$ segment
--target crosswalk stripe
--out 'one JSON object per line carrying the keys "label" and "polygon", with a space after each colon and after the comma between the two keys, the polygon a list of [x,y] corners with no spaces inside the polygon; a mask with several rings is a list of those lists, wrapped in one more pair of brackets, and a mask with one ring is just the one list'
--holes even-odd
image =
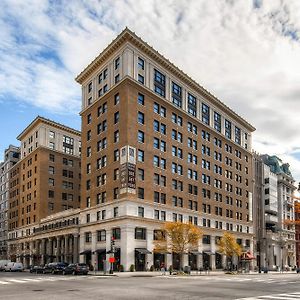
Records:
{"label": "crosswalk stripe", "polygon": [[236,299],[239,300],[266,300],[270,299],[279,300],[291,300],[300,299],[300,292],[295,292],[291,293],[283,294],[278,294],[266,295],[254,297],[242,298]]}
{"label": "crosswalk stripe", "polygon": [[12,279],[6,279],[10,282],[17,283],[24,283],[26,282],[22,280]]}

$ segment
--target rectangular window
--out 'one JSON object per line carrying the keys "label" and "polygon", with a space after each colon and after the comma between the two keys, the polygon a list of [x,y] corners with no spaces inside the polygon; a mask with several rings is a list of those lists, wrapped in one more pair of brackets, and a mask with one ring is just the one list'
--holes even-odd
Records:
{"label": "rectangular window", "polygon": [[119,68],[120,64],[120,57],[118,57],[115,61],[115,70]]}
{"label": "rectangular window", "polygon": [[85,241],[86,243],[90,243],[92,240],[92,233],[90,232],[86,232],[85,235]]}
{"label": "rectangular window", "polygon": [[219,113],[215,112],[214,113],[214,129],[215,129],[219,132],[221,132],[221,115]]}
{"label": "rectangular window", "polygon": [[105,241],[106,241],[106,230],[99,230],[101,231],[97,231],[97,240],[98,242]]}
{"label": "rectangular window", "polygon": [[144,170],[142,169],[138,169],[138,178],[140,181],[144,181]]}
{"label": "rectangular window", "polygon": [[143,105],[144,107],[144,95],[139,93],[138,96],[138,103],[139,105]]}
{"label": "rectangular window", "polygon": [[144,199],[144,188],[138,188],[138,198],[140,199]]}
{"label": "rectangular window", "polygon": [[160,96],[165,97],[165,75],[162,74],[162,73],[155,69],[154,72],[154,89],[155,93],[159,94]]}
{"label": "rectangular window", "polygon": [[138,123],[143,124],[145,123],[145,120],[144,113],[140,112],[138,112]]}
{"label": "rectangular window", "polygon": [[182,108],[182,88],[177,84],[173,82],[172,83],[172,98],[173,104],[174,104],[179,107]]}
{"label": "rectangular window", "polygon": [[241,143],[241,129],[237,127],[235,127],[235,142],[240,145]]}
{"label": "rectangular window", "polygon": [[195,97],[189,93],[188,94],[188,113],[192,115],[192,116],[196,116],[197,110],[196,97]]}
{"label": "rectangular window", "polygon": [[206,125],[210,125],[210,110],[209,106],[203,103],[202,104],[202,122],[206,124]]}
{"label": "rectangular window", "polygon": [[120,101],[120,96],[118,92],[114,97],[114,105],[118,105]]}
{"label": "rectangular window", "polygon": [[118,240],[121,239],[121,229],[119,228],[113,228],[112,231],[112,236],[113,238]]}
{"label": "rectangular window", "polygon": [[145,140],[144,136],[144,132],[139,130],[138,133],[138,142],[143,143],[144,143],[144,138]]}
{"label": "rectangular window", "polygon": [[144,207],[138,207],[138,216],[140,217],[144,217]]}
{"label": "rectangular window", "polygon": [[229,139],[231,139],[232,135],[232,127],[231,122],[225,119],[225,136]]}
{"label": "rectangular window", "polygon": [[143,76],[139,74],[138,75],[138,82],[142,84],[144,84],[144,76]]}
{"label": "rectangular window", "polygon": [[135,239],[144,240],[146,240],[146,228],[140,228],[136,227],[135,230]]}
{"label": "rectangular window", "polygon": [[145,63],[143,59],[139,57],[138,58],[138,68],[142,70],[144,70],[145,66]]}
{"label": "rectangular window", "polygon": [[140,162],[144,162],[144,151],[139,149],[138,150],[138,161]]}
{"label": "rectangular window", "polygon": [[119,112],[116,112],[114,115],[114,124],[117,124],[119,121],[120,116]]}

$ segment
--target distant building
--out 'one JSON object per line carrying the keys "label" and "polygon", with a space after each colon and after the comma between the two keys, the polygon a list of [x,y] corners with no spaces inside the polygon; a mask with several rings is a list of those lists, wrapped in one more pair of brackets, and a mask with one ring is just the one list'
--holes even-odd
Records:
{"label": "distant building", "polygon": [[291,267],[295,266],[296,262],[295,231],[294,219],[295,221],[294,201],[293,194],[295,190],[294,181],[293,177],[289,169],[289,165],[282,162],[282,160],[276,156],[262,155],[254,154],[254,161],[254,226],[256,233],[256,243],[257,263],[258,267],[272,269]]}
{"label": "distant building", "polygon": [[20,148],[15,146],[11,145],[5,151],[4,156],[4,160],[0,164],[0,259],[6,259],[7,255],[7,242],[8,220],[8,214],[9,202],[8,204],[9,196],[9,174],[12,167],[17,163],[20,158]]}

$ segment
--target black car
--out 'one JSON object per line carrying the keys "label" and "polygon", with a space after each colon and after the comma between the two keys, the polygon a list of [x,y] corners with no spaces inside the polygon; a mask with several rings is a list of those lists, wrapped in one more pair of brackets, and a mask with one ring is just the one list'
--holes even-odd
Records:
{"label": "black car", "polygon": [[30,273],[34,273],[38,274],[39,273],[43,273],[44,269],[44,266],[39,266],[35,265],[37,266],[31,266],[30,269]]}
{"label": "black car", "polygon": [[75,264],[70,264],[66,267],[65,267],[63,271],[63,275],[71,274],[76,275],[80,274],[87,275],[89,271],[89,266],[83,263],[77,263]]}
{"label": "black car", "polygon": [[55,274],[63,273],[63,271],[68,264],[63,262],[54,262],[46,265],[45,266],[43,269],[43,273],[46,274],[48,273]]}

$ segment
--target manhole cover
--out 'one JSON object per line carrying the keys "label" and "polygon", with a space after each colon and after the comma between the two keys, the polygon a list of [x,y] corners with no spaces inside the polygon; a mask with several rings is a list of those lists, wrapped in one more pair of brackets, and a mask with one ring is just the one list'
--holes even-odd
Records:
{"label": "manhole cover", "polygon": [[69,289],[71,290],[66,290],[70,292],[79,291],[78,289]]}
{"label": "manhole cover", "polygon": [[38,292],[45,291],[42,289],[36,289],[31,291]]}

